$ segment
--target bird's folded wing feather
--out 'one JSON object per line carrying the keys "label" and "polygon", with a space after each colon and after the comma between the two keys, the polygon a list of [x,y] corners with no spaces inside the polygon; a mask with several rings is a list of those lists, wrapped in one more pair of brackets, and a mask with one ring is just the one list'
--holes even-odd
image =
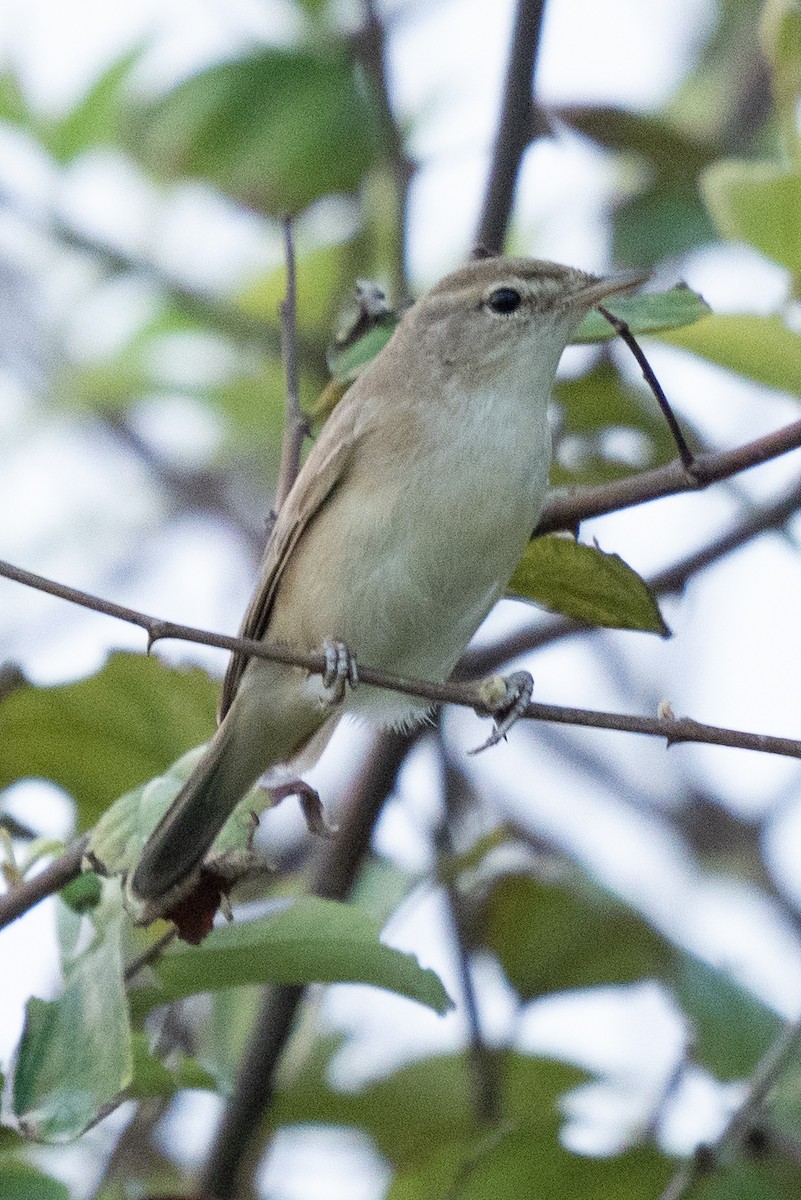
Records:
{"label": "bird's folded wing feather", "polygon": [[[346,396],[339,403],[310,454],[278,516],[262,562],[260,580],[243,621],[239,636],[257,640],[263,639],[267,631],[276,591],[285,567],[304,530],[324,506],[347,472],[356,439],[355,413],[351,397]],[[247,655],[233,652],[223,684],[218,716],[220,722],[230,708],[249,659]]]}

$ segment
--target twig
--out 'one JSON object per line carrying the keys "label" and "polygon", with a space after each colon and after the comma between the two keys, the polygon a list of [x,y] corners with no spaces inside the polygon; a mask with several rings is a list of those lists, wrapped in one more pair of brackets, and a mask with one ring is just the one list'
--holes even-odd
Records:
{"label": "twig", "polygon": [[80,875],[83,856],[88,842],[88,836],[84,835],[60,856],[54,860],[42,871],[26,879],[18,885],[0,895],[0,929],[10,924],[45,898],[59,891],[74,879]]}
{"label": "twig", "polygon": [[386,37],[384,28],[378,16],[374,0],[364,0],[364,23],[354,40],[354,48],[365,71],[373,85],[373,97],[377,113],[377,123],[395,190],[396,211],[393,223],[397,231],[395,246],[396,250],[392,282],[395,306],[400,311],[409,299],[406,256],[407,239],[406,232],[408,210],[409,188],[417,166],[406,152],[402,135],[392,109],[386,67]]}
{"label": "twig", "polygon": [[282,358],[285,366],[286,384],[286,418],[282,446],[281,459],[275,496],[273,520],[281,508],[298,474],[303,441],[308,431],[308,424],[300,406],[298,374],[297,327],[297,295],[295,258],[291,217],[286,217],[284,223],[284,237],[286,272],[286,295],[280,306],[280,317],[282,344]]}
{"label": "twig", "polygon": [[640,366],[643,376],[654,395],[666,419],[683,465],[686,471],[692,472],[694,465],[694,456],[687,443],[671,406],[659,382],[644,353],[635,338],[627,322],[616,316],[600,304],[596,308],[623,340]]}
{"label": "twig", "polygon": [[[166,638],[219,647],[247,655],[301,668],[320,675],[327,669],[324,653],[301,653],[285,646],[210,632],[162,620],[47,579],[0,560],[0,575],[143,628],[148,632],[149,645]],[[747,749],[790,757],[801,757],[801,741],[716,727],[685,718],[647,717],[533,703],[523,714],[523,718],[637,733],[665,738],[669,746],[686,741]],[[360,663],[358,676],[363,683],[428,700],[435,704],[449,703],[471,708],[489,715],[478,690],[469,683],[447,682],[440,683],[402,676]]]}
{"label": "twig", "polygon": [[502,251],[512,209],[517,179],[523,154],[537,133],[536,112],[532,96],[534,67],[539,45],[546,0],[518,0],[515,15],[502,102],[486,191],[474,243],[494,255]]}
{"label": "twig", "polygon": [[578,488],[563,495],[553,496],[547,501],[535,535],[574,528],[582,521],[667,496],[703,489],[710,485],[801,447],[801,419],[769,434],[729,451],[703,453],[694,458],[692,471],[688,473],[679,458],[663,466],[602,485]]}
{"label": "twig", "polygon": [[[239,1184],[264,1117],[273,1100],[277,1067],[293,1027],[305,989],[298,986],[273,986],[264,990],[262,1006],[254,1024],[240,1066],[234,1092],[230,1098],[200,1174],[196,1192],[206,1200],[229,1200],[242,1194]],[[383,733],[379,736],[354,788],[338,836],[322,845],[309,890],[324,898],[343,900],[349,895],[369,849],[373,829],[416,734]]]}
{"label": "twig", "polygon": [[659,1200],[681,1200],[701,1178],[715,1169],[725,1154],[734,1149],[753,1124],[764,1101],[790,1059],[796,1054],[801,1038],[801,1017],[794,1022],[788,1023],[757,1065],[750,1082],[746,1098],[733,1114],[718,1138],[713,1144],[699,1146],[693,1156],[682,1165],[663,1192]]}

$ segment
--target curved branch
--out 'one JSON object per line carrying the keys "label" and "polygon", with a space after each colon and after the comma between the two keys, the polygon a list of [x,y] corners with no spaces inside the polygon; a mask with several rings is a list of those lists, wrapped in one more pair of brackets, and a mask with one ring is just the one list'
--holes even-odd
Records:
{"label": "curved branch", "polygon": [[46,868],[15,886],[0,896],[0,929],[4,928],[44,899],[60,890],[80,875],[83,856],[89,837],[84,835],[61,855],[50,863]]}
{"label": "curved branch", "polygon": [[710,485],[801,447],[801,419],[767,435],[728,451],[702,453],[696,457],[691,471],[686,469],[679,458],[662,467],[628,476],[608,484],[578,488],[565,494],[552,496],[547,502],[540,521],[535,531],[536,535],[573,528],[581,521],[672,495],[702,490]]}

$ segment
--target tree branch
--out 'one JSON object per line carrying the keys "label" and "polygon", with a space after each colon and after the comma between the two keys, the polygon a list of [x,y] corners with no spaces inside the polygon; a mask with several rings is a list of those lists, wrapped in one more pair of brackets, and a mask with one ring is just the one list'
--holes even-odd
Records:
{"label": "tree branch", "polygon": [[[218,647],[300,668],[321,675],[327,669],[324,653],[302,653],[282,645],[268,644],[257,640],[214,633],[166,621],[49,580],[0,560],[0,575],[88,608],[139,626],[147,631],[150,648],[156,641],[168,638]],[[701,723],[688,718],[660,717],[654,718],[535,703],[530,703],[522,718],[630,732],[665,738],[668,745],[690,741],[801,758],[801,740],[732,730]],[[428,700],[434,704],[448,703],[471,708],[483,715],[491,715],[479,687],[469,683],[431,681],[404,677],[367,665],[359,664],[359,678],[363,683]]]}
{"label": "tree branch", "polygon": [[10,924],[45,898],[59,891],[74,879],[80,875],[83,856],[89,837],[84,835],[43,870],[26,879],[0,896],[0,929]]}
{"label": "tree branch", "polygon": [[506,76],[498,125],[484,201],[474,244],[494,254],[502,252],[513,204],[517,179],[523,154],[537,132],[532,94],[535,62],[539,46],[546,0],[517,0]]}
{"label": "tree branch", "polygon": [[702,453],[695,457],[692,471],[688,472],[678,458],[662,467],[639,473],[602,485],[578,488],[563,495],[555,495],[548,500],[535,535],[575,528],[581,521],[672,495],[702,490],[708,486],[801,447],[801,419],[767,435],[728,451]]}

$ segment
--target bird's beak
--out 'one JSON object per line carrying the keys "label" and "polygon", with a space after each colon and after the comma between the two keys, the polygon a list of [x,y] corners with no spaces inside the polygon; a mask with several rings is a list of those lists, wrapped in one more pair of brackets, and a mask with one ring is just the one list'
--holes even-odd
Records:
{"label": "bird's beak", "polygon": [[582,308],[591,309],[607,297],[613,295],[635,289],[645,283],[650,278],[649,273],[638,271],[620,272],[612,276],[594,280],[578,290],[571,297],[571,303]]}

